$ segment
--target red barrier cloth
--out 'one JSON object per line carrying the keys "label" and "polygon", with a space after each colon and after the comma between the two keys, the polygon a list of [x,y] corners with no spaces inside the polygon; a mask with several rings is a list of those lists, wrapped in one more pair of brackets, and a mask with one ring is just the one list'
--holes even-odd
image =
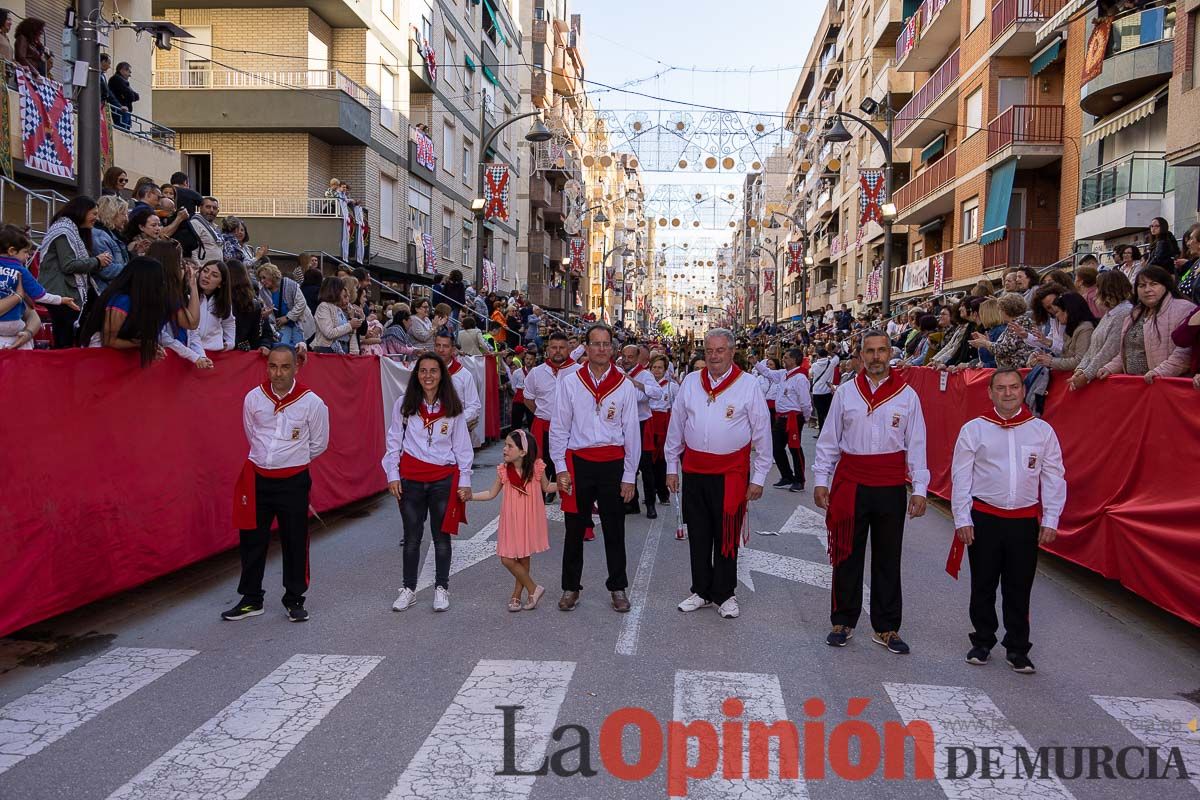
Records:
{"label": "red barrier cloth", "polygon": [[490,440],[498,439],[501,434],[500,399],[500,385],[495,355],[486,355],[484,370],[485,374],[484,431],[485,439]]}
{"label": "red barrier cloth", "polygon": [[[249,451],[242,427],[242,401],[246,393],[265,379],[266,361],[256,353],[214,353],[215,370],[199,370],[169,352],[165,360],[142,370],[135,353],[101,349],[54,351],[0,351],[0,402],[23,439],[0,450],[4,511],[0,539],[0,635],[164,575],[238,544],[232,523],[233,486]],[[331,444],[313,464],[312,505],[319,513],[383,491],[384,426],[379,364],[377,358],[310,354],[300,378],[325,401],[330,411]]]}
{"label": "red barrier cloth", "polygon": [[[1159,379],[1148,387],[1140,376],[1115,376],[1075,392],[1067,391],[1066,373],[1056,372],[1052,378],[1043,418],[1054,427],[1062,447],[1069,492],[1056,541],[1044,549],[1115,580],[1147,600],[1196,625],[1200,625],[1200,538],[1200,472],[1192,468],[1200,449],[1200,414],[1194,413],[1200,398],[1189,379]],[[932,477],[929,492],[948,499],[953,447],[962,424],[991,408],[986,392],[990,370],[971,370],[950,375],[946,392],[939,391],[939,373],[927,368],[905,369],[905,378],[921,398],[928,434],[927,458]]]}

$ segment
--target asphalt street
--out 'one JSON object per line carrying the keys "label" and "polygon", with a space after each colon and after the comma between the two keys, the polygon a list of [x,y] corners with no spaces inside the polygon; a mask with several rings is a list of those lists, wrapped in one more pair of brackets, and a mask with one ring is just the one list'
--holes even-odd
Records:
{"label": "asphalt street", "polygon": [[[1200,795],[1200,735],[1187,727],[1200,713],[1200,637],[1195,630],[1102,579],[1044,554],[1032,601],[1033,676],[1010,672],[999,649],[986,667],[966,665],[968,573],[956,582],[943,572],[953,526],[938,507],[905,528],[903,634],[913,653],[899,657],[872,643],[866,613],[847,648],[827,648],[829,571],[820,516],[812,509],[811,490],[798,495],[769,487],[751,512],[752,539],[741,554],[740,619],[723,620],[711,609],[684,615],[674,607],[690,593],[687,543],[674,540],[674,516],[668,507],[653,524],[642,516],[626,518],[632,613],[621,615],[608,606],[602,541],[587,544],[582,604],[571,614],[557,610],[563,525],[557,507],[550,508],[551,552],[533,558],[533,577],[548,590],[535,612],[507,612],[512,580],[493,553],[497,502],[469,504],[469,523],[456,541],[448,613],[432,612],[431,570],[423,574],[417,605],[402,614],[390,610],[400,583],[399,514],[394,500],[383,495],[314,522],[308,624],[289,624],[279,603],[279,556],[274,544],[267,571],[268,613],[239,623],[222,622],[217,615],[236,601],[237,559],[235,551],[0,641],[0,800],[135,798],[162,800],[456,798],[660,798],[667,797],[669,736],[657,761],[652,730],[666,734],[668,721],[708,720],[722,734],[729,696],[742,699],[741,720],[794,721],[809,743],[809,723],[822,723],[830,757],[851,716],[879,734],[898,723],[923,719],[935,734],[935,780],[914,779],[910,744],[905,779],[886,778],[882,766],[856,781],[829,761],[824,776],[780,777],[774,754],[766,778],[731,777],[703,776],[706,751],[680,749],[699,776],[687,783],[688,796],[752,798],[1194,798]],[[1017,748],[1158,747],[1164,762],[1174,747],[1192,779],[1030,778],[1012,775]],[[629,782],[616,776],[601,753],[602,725],[609,714],[630,706],[647,710],[656,723],[624,729],[624,760],[632,765],[644,755],[646,778]],[[588,736],[587,760],[596,775],[503,775],[505,719],[498,706],[514,706],[511,765],[524,772]],[[998,747],[1006,776],[961,775],[967,754],[959,750],[956,779],[947,775],[950,748]],[[494,446],[478,453],[475,486],[490,487],[500,450]],[[579,747],[556,758],[559,773],[579,769]],[[722,757],[737,767],[738,732],[723,738]],[[854,739],[850,762],[869,758]]]}

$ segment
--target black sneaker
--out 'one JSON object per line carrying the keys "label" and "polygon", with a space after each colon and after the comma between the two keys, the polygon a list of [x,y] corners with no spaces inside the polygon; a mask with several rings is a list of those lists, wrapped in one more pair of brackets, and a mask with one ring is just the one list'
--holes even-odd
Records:
{"label": "black sneaker", "polygon": [[657,518],[657,514],[655,505],[648,505],[646,511],[646,518],[652,520]]}
{"label": "black sneaker", "polygon": [[781,479],[772,485],[775,488],[789,488],[793,481],[786,479]]}
{"label": "black sneaker", "polygon": [[966,657],[966,663],[973,665],[985,665],[988,661],[990,654],[989,649],[981,646],[974,646],[968,653]]}
{"label": "black sneaker", "polygon": [[835,647],[845,647],[848,641],[853,635],[853,628],[846,626],[838,625],[834,625],[826,640],[827,645]]}
{"label": "black sneaker", "polygon": [[309,613],[304,607],[296,607],[287,609],[288,618],[292,622],[306,622],[309,618]]}
{"label": "black sneaker", "polygon": [[805,483],[802,481],[798,481],[792,483],[789,488],[789,491],[794,492],[800,492],[804,491],[805,487]]}
{"label": "black sneaker", "polygon": [[248,617],[257,616],[263,614],[264,610],[262,604],[257,604],[243,602],[230,609],[221,613],[221,619],[228,621],[237,621]]}
{"label": "black sneaker", "polygon": [[1028,656],[1021,654],[1009,654],[1006,660],[1013,671],[1022,674],[1035,674],[1036,668]]}
{"label": "black sneaker", "polygon": [[875,632],[872,639],[876,643],[886,647],[888,651],[894,654],[909,654],[910,650],[909,646],[903,641],[895,631],[888,631],[884,632]]}

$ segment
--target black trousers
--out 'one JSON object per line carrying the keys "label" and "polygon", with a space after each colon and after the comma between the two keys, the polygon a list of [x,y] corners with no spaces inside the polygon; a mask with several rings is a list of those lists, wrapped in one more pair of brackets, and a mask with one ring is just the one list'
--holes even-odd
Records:
{"label": "black trousers", "polygon": [[813,394],[812,398],[818,421],[818,428],[822,429],[827,415],[831,406],[833,396],[832,392],[827,394]]}
{"label": "black trousers", "polygon": [[523,402],[518,402],[514,401],[512,404],[511,419],[511,429],[515,430],[527,427],[527,423],[531,423],[532,414]]}
{"label": "black trousers", "polygon": [[452,557],[451,535],[440,530],[451,493],[453,477],[429,483],[402,479],[401,513],[404,528],[403,561],[403,586],[416,591],[420,565],[420,549],[425,521],[428,516],[435,557],[435,585],[448,589],[448,581]]}
{"label": "black trousers", "polygon": [[52,327],[52,345],[54,349],[70,348],[76,346],[74,323],[79,316],[78,312],[72,311],[69,307],[61,305],[51,305],[46,307],[49,314]]}
{"label": "black trousers", "polygon": [[287,478],[270,478],[256,475],[256,530],[240,530],[239,547],[242,570],[238,590],[246,603],[261,605],[265,595],[262,585],[272,525],[277,519],[282,556],[283,603],[286,608],[302,608],[309,582],[308,541],[308,514],[311,480],[310,471],[306,470]]}
{"label": "black trousers", "polygon": [[852,551],[847,559],[833,569],[833,587],[830,619],[833,624],[855,627],[862,611],[863,579],[866,550],[869,536],[871,551],[871,585],[870,618],[873,630],[880,632],[900,630],[902,611],[901,555],[906,506],[906,486],[874,487],[858,485],[855,503],[855,525]]}
{"label": "black trousers", "polygon": [[624,461],[591,462],[575,456],[573,489],[576,505],[585,512],[565,514],[565,537],[562,567],[562,591],[580,591],[583,566],[583,533],[591,524],[590,512],[594,503],[598,505],[602,528],[608,571],[606,587],[609,591],[625,590],[628,585],[626,562],[624,505],[619,494]]}
{"label": "black trousers", "polygon": [[974,630],[970,637],[972,644],[990,649],[996,645],[998,624],[995,605],[997,586],[1001,589],[1003,618],[1005,634],[1002,644],[1010,655],[1025,655],[1031,650],[1029,615],[1030,597],[1037,566],[1039,525],[1037,519],[1007,519],[972,510],[975,540],[967,549],[971,575],[970,617]]}
{"label": "black trousers", "polygon": [[[642,488],[644,492],[646,505],[651,506],[655,505],[658,489],[657,487],[665,486],[665,463],[663,468],[664,474],[663,483],[658,483],[656,469],[652,451],[648,452],[643,448],[639,462],[639,469],[642,479]],[[639,422],[639,430],[644,439],[645,427],[650,424],[650,419]],[[633,502],[637,503],[639,499],[636,493],[636,479],[635,482],[635,496]]]}
{"label": "black trousers", "polygon": [[719,606],[735,594],[737,579],[737,555],[729,557],[722,554],[722,531],[724,475],[709,475],[684,472],[682,483],[682,514],[687,527],[692,579],[691,592]]}
{"label": "black trousers", "polygon": [[540,454],[545,466],[545,474],[550,482],[554,482],[557,475],[553,460],[550,456],[549,441],[549,427],[542,436],[542,440],[539,444],[541,448]]}
{"label": "black trousers", "polygon": [[[792,483],[805,483],[805,463],[803,452],[798,448],[788,448],[788,436],[786,428],[787,415],[778,413],[772,431],[774,460],[782,479]],[[802,431],[804,422],[799,422]],[[788,456],[790,452],[791,462],[789,465]]]}

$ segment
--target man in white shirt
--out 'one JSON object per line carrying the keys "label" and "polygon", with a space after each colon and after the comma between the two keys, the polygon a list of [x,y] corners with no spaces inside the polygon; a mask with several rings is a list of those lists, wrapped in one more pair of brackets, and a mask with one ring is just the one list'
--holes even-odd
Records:
{"label": "man in white shirt", "polygon": [[[646,493],[647,519],[657,519],[655,505],[657,490],[654,478],[653,449],[646,447],[646,427],[652,415],[649,402],[661,400],[665,392],[648,369],[650,354],[648,347],[630,344],[623,348],[623,357],[627,376],[638,393],[638,417],[643,443],[641,460],[638,468],[642,476],[642,487]],[[639,499],[635,480],[635,493],[633,499],[626,507],[626,514],[640,514]]]}
{"label": "man in white shirt", "polygon": [[223,255],[223,238],[216,225],[216,220],[219,213],[219,201],[213,197],[204,197],[200,205],[200,211],[198,216],[190,217],[185,224],[189,225],[199,245],[189,254],[197,261],[202,264],[214,259],[221,259]]}
{"label": "man in white shirt", "polygon": [[[805,462],[801,445],[800,435],[806,420],[813,414],[809,380],[802,365],[804,352],[794,347],[784,355],[785,370],[771,370],[765,360],[756,365],[756,372],[779,384],[780,388],[775,405],[776,417],[773,432],[773,457],[781,476],[775,487],[797,492],[803,491],[805,487]],[[791,464],[787,459],[790,452]]]}
{"label": "man in white shirt", "polygon": [[813,405],[816,411],[819,429],[823,427],[833,399],[834,388],[837,382],[839,359],[836,355],[832,355],[824,346],[819,346],[816,352],[817,359],[812,363],[810,371],[813,397]]}
{"label": "man in white shirt", "polygon": [[633,498],[635,476],[641,453],[641,439],[637,416],[637,389],[612,362],[613,340],[610,327],[598,323],[589,328],[585,337],[588,362],[560,379],[553,422],[549,435],[551,456],[557,469],[557,484],[562,497],[566,531],[563,560],[561,611],[574,610],[581,590],[584,532],[589,522],[592,504],[597,503],[602,524],[609,577],[606,583],[614,610],[624,613],[631,609],[626,593],[627,584],[623,505]]}
{"label": "man in white shirt", "polygon": [[842,385],[834,395],[827,422],[818,439],[814,463],[814,503],[827,511],[828,547],[833,571],[830,646],[843,647],[851,636],[862,610],[862,581],[868,536],[872,553],[870,618],[876,642],[896,654],[908,654],[909,646],[898,636],[902,613],[900,562],[905,514],[906,478],[912,481],[912,495],[906,506],[910,518],[924,515],[929,474],[926,464],[926,440],[924,419],[919,397],[889,365],[892,345],[883,333],[873,329],[863,334],[861,348],[865,371],[853,382]]}
{"label": "man in white shirt", "polygon": [[531,433],[540,446],[548,480],[556,480],[555,466],[550,454],[549,434],[556,403],[559,378],[577,369],[577,364],[568,359],[568,339],[562,332],[556,331],[548,337],[544,362],[529,370],[525,378],[524,401],[526,408],[534,414]]}
{"label": "man in white shirt", "polygon": [[668,488],[673,494],[680,491],[679,471],[683,466],[682,511],[687,526],[692,576],[691,595],[677,606],[680,611],[689,612],[716,605],[722,618],[736,618],[740,613],[735,594],[737,579],[737,555],[749,501],[759,500],[771,463],[770,419],[764,396],[755,379],[732,363],[736,344],[732,331],[715,328],[704,339],[705,368],[686,376],[676,398],[664,446]]}
{"label": "man in white shirt", "polygon": [[277,518],[283,563],[284,604],[291,622],[304,622],[309,616],[304,604],[308,583],[308,515],[311,480],[308,465],[329,446],[329,410],[317,395],[296,381],[296,352],[288,345],[277,345],[268,353],[268,380],[247,393],[243,406],[243,425],[251,450],[235,487],[234,526],[240,529],[239,547],[242,569],[238,590],[243,600],[220,616],[229,622],[263,614],[264,593],[262,584],[272,524]]}
{"label": "man in white shirt", "polygon": [[479,422],[481,410],[481,402],[473,374],[458,360],[453,338],[444,327],[435,334],[434,351],[445,363],[453,385],[463,407],[463,413],[468,430],[473,430]]}
{"label": "man in white shirt", "polygon": [[975,631],[969,636],[973,646],[966,658],[968,664],[984,665],[997,641],[996,589],[1001,586],[1007,662],[1014,671],[1027,675],[1036,671],[1029,657],[1029,603],[1036,570],[1039,545],[1053,543],[1066,499],[1066,485],[1061,450],[1056,434],[1048,423],[1033,416],[1024,404],[1025,392],[1021,374],[1015,369],[999,369],[992,374],[988,390],[995,409],[966,423],[958,435],[952,463],[952,510],[957,533],[947,568],[956,578],[965,546],[971,570],[970,618]]}

